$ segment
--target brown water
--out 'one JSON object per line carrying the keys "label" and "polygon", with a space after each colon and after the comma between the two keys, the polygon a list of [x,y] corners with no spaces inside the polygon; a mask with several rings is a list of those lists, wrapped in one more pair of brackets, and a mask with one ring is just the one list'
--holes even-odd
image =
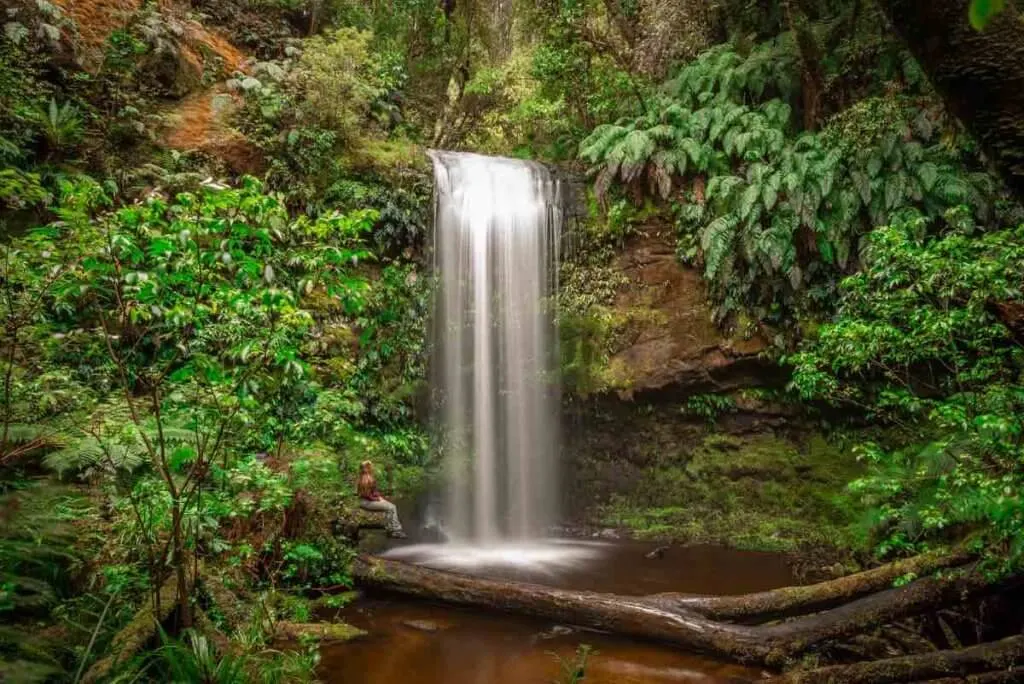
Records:
{"label": "brown water", "polygon": [[[451,607],[393,597],[375,596],[363,599],[343,610],[340,617],[370,633],[368,637],[351,643],[324,648],[319,676],[330,684],[549,684],[560,675],[556,654],[568,660],[579,644],[588,644],[595,649],[588,662],[585,684],[662,684],[685,682],[745,682],[760,679],[761,671],[717,661],[666,646],[646,643],[533,619]],[[706,547],[670,548],[661,559],[649,560],[643,556],[654,546],[626,541],[600,546],[600,557],[552,575],[538,571],[487,569],[478,574],[558,586],[635,595],[668,591],[725,595],[765,590],[793,583],[793,578],[785,559],[779,555]]]}

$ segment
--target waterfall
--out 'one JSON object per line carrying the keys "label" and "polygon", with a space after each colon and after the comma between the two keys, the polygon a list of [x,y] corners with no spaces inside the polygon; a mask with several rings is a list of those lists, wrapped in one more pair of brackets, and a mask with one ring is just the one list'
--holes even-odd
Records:
{"label": "waterfall", "polygon": [[447,486],[444,495],[444,527],[453,539],[480,545],[534,538],[556,519],[558,511],[558,431],[559,397],[556,374],[557,346],[550,296],[557,288],[557,267],[563,222],[562,187],[544,166],[532,162],[464,153],[431,152],[435,179],[434,265],[437,282],[434,299],[432,378],[441,446],[444,452]]}

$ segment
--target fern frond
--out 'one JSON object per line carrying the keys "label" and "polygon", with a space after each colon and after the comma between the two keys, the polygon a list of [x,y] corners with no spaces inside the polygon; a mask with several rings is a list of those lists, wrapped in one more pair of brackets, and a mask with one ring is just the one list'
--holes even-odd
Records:
{"label": "fern frond", "polygon": [[704,252],[706,278],[713,281],[722,269],[723,262],[731,256],[732,248],[736,234],[736,222],[728,216],[722,216],[711,222],[704,230],[701,236],[701,245]]}
{"label": "fern frond", "polygon": [[11,423],[7,427],[7,441],[11,444],[23,444],[35,441],[50,444],[58,443],[60,439],[60,435],[56,433],[53,429],[45,425],[37,424]]}
{"label": "fern frond", "polygon": [[634,130],[627,135],[621,143],[623,156],[620,168],[620,173],[624,181],[629,182],[637,178],[643,170],[656,146],[654,140],[650,138],[646,131]]}

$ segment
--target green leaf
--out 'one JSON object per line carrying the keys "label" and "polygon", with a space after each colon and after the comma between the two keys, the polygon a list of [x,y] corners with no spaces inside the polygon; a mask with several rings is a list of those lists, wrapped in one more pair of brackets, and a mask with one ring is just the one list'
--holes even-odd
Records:
{"label": "green leaf", "polygon": [[893,210],[902,202],[904,186],[902,174],[895,174],[889,178],[885,186],[885,205],[887,210]]}
{"label": "green leaf", "polygon": [[705,269],[708,279],[714,280],[727,256],[731,254],[733,242],[735,237],[735,223],[724,217],[720,217],[706,227],[702,235],[702,247],[704,251]]}
{"label": "green leaf", "polygon": [[823,260],[828,264],[834,263],[835,255],[831,243],[822,236],[818,236],[818,248]]}
{"label": "green leaf", "polygon": [[859,194],[864,205],[870,205],[872,193],[870,179],[863,173],[859,171],[851,171],[851,176],[854,186]]}
{"label": "green leaf", "polygon": [[623,157],[621,167],[621,175],[627,182],[636,178],[644,168],[648,159],[655,149],[655,141],[649,137],[646,131],[634,130],[627,135],[621,144],[623,149]]}
{"label": "green leaf", "polygon": [[881,157],[877,154],[872,154],[867,163],[867,173],[869,177],[873,178],[877,177],[882,167],[883,161]]}
{"label": "green leaf", "polygon": [[934,187],[939,175],[937,164],[930,162],[924,162],[917,167],[917,175],[920,180],[925,191],[930,192]]}
{"label": "green leaf", "polygon": [[701,163],[703,158],[702,149],[699,143],[692,138],[685,138],[679,141],[678,146],[685,151],[694,166],[698,168],[703,168]]}
{"label": "green leaf", "polygon": [[186,446],[182,446],[173,450],[169,459],[169,464],[172,470],[176,471],[180,471],[183,465],[192,461],[195,459],[196,453],[193,448]]}
{"label": "green leaf", "polygon": [[192,378],[195,373],[195,368],[191,365],[186,365],[173,372],[170,377],[171,381],[176,382],[183,382]]}
{"label": "green leaf", "polygon": [[790,284],[794,290],[799,289],[800,285],[802,281],[803,275],[802,271],[798,265],[794,265],[789,273],[790,279]]}
{"label": "green leaf", "polygon": [[752,210],[760,195],[760,188],[756,185],[752,184],[746,188],[741,198],[739,215],[741,220],[746,220],[750,215]]}
{"label": "green leaf", "polygon": [[976,30],[981,31],[985,29],[987,25],[996,15],[1004,10],[1005,6],[1005,0],[972,0],[969,10],[969,19],[971,24]]}
{"label": "green leaf", "polygon": [[774,208],[777,202],[779,185],[781,180],[779,174],[775,173],[770,176],[762,187],[762,194],[765,210],[770,211]]}

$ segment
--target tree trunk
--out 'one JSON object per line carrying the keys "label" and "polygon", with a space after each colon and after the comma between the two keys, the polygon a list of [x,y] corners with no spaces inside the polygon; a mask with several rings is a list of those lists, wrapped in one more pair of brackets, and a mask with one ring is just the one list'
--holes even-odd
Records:
{"label": "tree trunk", "polygon": [[898,578],[909,575],[916,577],[926,576],[940,569],[966,564],[972,556],[964,552],[958,551],[951,553],[933,552],[894,562],[862,572],[811,585],[795,586],[737,596],[704,596],[669,593],[653,595],[649,600],[664,608],[690,610],[712,619],[736,620],[746,622],[757,622],[820,611],[891,587]]}
{"label": "tree trunk", "polygon": [[810,27],[806,16],[794,0],[788,0],[785,4],[785,10],[788,25],[795,39],[801,64],[801,73],[803,108],[803,125],[805,130],[812,131],[817,129],[821,99],[824,92],[824,73],[822,65],[822,51]]}
{"label": "tree trunk", "polygon": [[827,611],[776,624],[753,626],[717,622],[665,600],[664,596],[643,597],[558,589],[532,584],[484,579],[361,555],[354,563],[353,576],[364,586],[451,603],[530,615],[636,637],[662,641],[744,663],[778,665],[827,640],[846,637],[875,626],[918,614],[935,606],[986,590],[989,584],[977,573],[962,573],[954,578],[926,578],[898,588],[878,592]]}
{"label": "tree trunk", "polygon": [[1024,679],[1024,668],[1015,668],[1002,671],[994,671],[971,675],[964,677],[959,676],[946,678],[927,680],[927,684],[1020,684]]}
{"label": "tree trunk", "polygon": [[969,0],[881,0],[880,5],[950,109],[976,138],[1015,194],[1024,199],[1024,48],[1024,20],[1011,2],[989,24],[984,31],[976,31],[968,21]]}
{"label": "tree trunk", "polygon": [[[1007,674],[1020,674],[1020,670],[1013,667],[1024,661],[1024,634],[994,642],[982,644],[958,650],[937,651],[930,653],[861,663],[845,666],[828,667],[804,672],[795,672],[770,680],[770,684],[892,684],[903,682],[927,681],[942,678],[946,681],[962,682],[964,677],[978,673],[986,673],[980,677],[999,676]],[[988,678],[982,681],[1022,681],[1014,678],[1004,680]]]}
{"label": "tree trunk", "polygon": [[191,583],[188,576],[188,561],[185,551],[182,528],[182,515],[180,503],[176,499],[172,504],[172,563],[177,581],[177,589],[176,602],[178,609],[178,618],[181,628],[188,628],[192,626],[191,603]]}

